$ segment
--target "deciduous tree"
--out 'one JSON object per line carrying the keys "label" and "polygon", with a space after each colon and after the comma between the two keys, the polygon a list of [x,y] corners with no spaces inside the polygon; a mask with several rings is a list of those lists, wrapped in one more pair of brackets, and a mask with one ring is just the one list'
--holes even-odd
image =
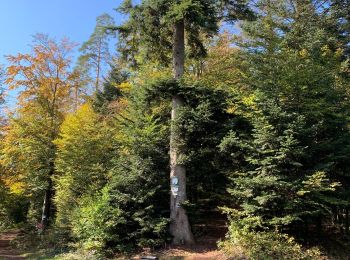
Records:
{"label": "deciduous tree", "polygon": [[[53,187],[52,179],[55,174],[55,159],[56,147],[53,141],[57,138],[60,126],[66,113],[72,110],[74,89],[79,85],[79,74],[70,69],[71,55],[72,50],[75,45],[66,39],[57,42],[42,34],[36,34],[34,38],[31,53],[6,56],[9,63],[6,75],[6,83],[10,89],[18,89],[18,108],[11,121],[5,137],[5,159],[8,167],[18,167],[13,171],[25,175],[26,180],[32,185],[30,189],[34,195],[38,195],[37,191],[45,190],[41,222],[44,230],[52,216],[53,209],[52,207]],[[33,183],[36,179],[40,180],[40,186]]]}

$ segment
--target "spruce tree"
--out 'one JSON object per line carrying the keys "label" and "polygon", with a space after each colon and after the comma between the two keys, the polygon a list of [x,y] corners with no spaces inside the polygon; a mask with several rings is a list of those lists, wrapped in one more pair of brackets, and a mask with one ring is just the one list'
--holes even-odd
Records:
{"label": "spruce tree", "polygon": [[[172,59],[173,79],[179,82],[184,74],[185,56],[185,35],[187,45],[188,55],[196,58],[206,56],[206,50],[203,43],[202,37],[210,37],[218,32],[218,23],[225,18],[229,20],[237,19],[237,14],[242,15],[250,12],[243,1],[206,1],[198,0],[194,1],[186,0],[171,1],[159,0],[146,0],[137,5],[133,6],[131,0],[126,0],[118,9],[123,13],[129,15],[129,20],[117,28],[120,36],[119,50],[126,61],[134,66],[149,59],[157,59],[162,66],[169,66]],[[170,231],[173,236],[173,244],[193,244],[194,240],[186,212],[182,204],[187,200],[186,187],[186,169],[184,165],[186,146],[182,133],[178,131],[174,123],[177,119],[181,110],[185,107],[185,98],[179,93],[173,93],[172,100],[170,148],[170,177],[172,185],[170,205],[171,213]]]}
{"label": "spruce tree", "polygon": [[333,208],[348,204],[340,186],[348,187],[347,169],[349,165],[344,162],[348,148],[348,106],[346,102],[348,85],[346,73],[347,67],[343,57],[344,45],[334,35],[334,31],[326,30],[327,25],[336,23],[331,17],[322,13],[318,2],[295,1],[288,3],[284,1],[260,1],[257,21],[243,23],[244,37],[236,42],[243,50],[236,55],[243,61],[238,66],[246,77],[238,80],[238,84],[244,86],[250,99],[248,112],[243,112],[251,123],[252,130],[248,136],[234,131],[223,141],[222,148],[235,156],[243,156],[244,160],[232,176],[233,182],[230,191],[239,207],[238,214],[248,228],[260,229],[273,227],[279,230],[296,227],[299,223],[312,223],[317,225],[320,231],[321,222],[329,219]]}
{"label": "spruce tree", "polygon": [[82,69],[87,70],[87,73],[91,73],[93,75],[95,91],[99,90],[101,83],[101,78],[103,74],[103,69],[105,65],[111,61],[111,55],[109,49],[109,39],[111,36],[108,32],[108,27],[112,27],[114,24],[114,20],[110,15],[106,14],[102,14],[96,18],[96,25],[94,31],[86,42],[84,42],[79,50],[82,53],[78,60],[78,63]]}
{"label": "spruce tree", "polygon": [[95,110],[102,114],[106,114],[113,111],[109,106],[110,106],[113,101],[116,101],[121,98],[123,94],[120,88],[120,84],[127,82],[128,76],[129,78],[129,73],[125,70],[121,70],[118,66],[112,65],[110,71],[103,84],[103,89],[96,92],[94,97],[93,106]]}

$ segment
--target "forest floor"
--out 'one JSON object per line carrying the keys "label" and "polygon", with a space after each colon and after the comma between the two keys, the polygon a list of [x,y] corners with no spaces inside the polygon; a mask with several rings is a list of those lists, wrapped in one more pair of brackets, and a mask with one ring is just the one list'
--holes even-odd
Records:
{"label": "forest floor", "polygon": [[208,260],[212,259],[219,260],[227,260],[228,258],[220,251],[216,247],[210,246],[205,242],[201,242],[197,241],[196,245],[191,247],[175,247],[151,253],[145,252],[132,257],[132,259],[142,259],[143,256],[156,256],[160,260]]}
{"label": "forest floor", "polygon": [[[213,216],[208,216],[207,220],[201,222],[193,225],[193,230],[196,235],[196,244],[192,246],[166,246],[165,248],[153,251],[147,248],[137,254],[125,256],[117,256],[111,259],[141,259],[145,256],[155,256],[160,260],[207,260],[211,259],[220,260],[224,260],[229,259],[217,248],[217,241],[224,239],[224,237],[227,231],[226,219],[220,215]],[[35,259],[35,260],[42,259],[48,260],[57,259],[93,259],[77,252],[69,252],[61,254],[53,251],[48,248],[42,250],[37,247],[37,241],[33,240],[31,236],[24,231],[16,230],[11,230],[6,232],[0,233],[0,260]],[[17,246],[22,249],[16,249],[15,243]]]}
{"label": "forest floor", "polygon": [[216,218],[210,220],[212,221],[206,221],[205,224],[198,224],[194,226],[196,233],[202,233],[202,235],[197,235],[196,244],[192,246],[184,247],[186,246],[169,246],[162,250],[151,252],[146,250],[143,252],[132,257],[132,259],[139,259],[143,256],[155,256],[162,260],[207,260],[211,259],[220,260],[224,260],[229,259],[218,249],[217,242],[223,239],[227,231],[226,219],[219,216]]}
{"label": "forest floor", "polygon": [[[153,256],[160,260],[228,260],[229,258],[222,252],[218,249],[217,242],[224,239],[225,233],[227,232],[226,219],[214,218],[209,221],[202,222],[203,224],[195,224],[193,228],[197,238],[194,246],[167,246],[162,249],[154,251],[146,248],[137,254],[125,256],[116,256],[112,259],[124,260],[137,259],[148,259],[142,257],[149,257]],[[40,250],[33,246],[27,247],[23,247],[24,244],[37,243],[31,235],[25,238],[29,241],[24,240],[25,232],[16,229],[0,233],[0,260],[18,260],[22,259],[35,260],[65,260],[96,259],[80,251],[62,252],[55,252],[46,247],[46,250]],[[325,259],[350,259],[350,242],[345,244],[338,241],[331,233],[326,232],[314,239],[309,239],[307,247],[317,245],[322,247],[323,251],[327,253]],[[238,259],[245,259],[238,251]],[[17,244],[21,249],[16,249],[15,244]]]}
{"label": "forest floor", "polygon": [[7,260],[16,260],[25,259],[25,258],[21,256],[20,252],[16,249],[13,247],[12,243],[16,238],[18,236],[19,232],[18,230],[11,230],[0,234],[0,259]]}

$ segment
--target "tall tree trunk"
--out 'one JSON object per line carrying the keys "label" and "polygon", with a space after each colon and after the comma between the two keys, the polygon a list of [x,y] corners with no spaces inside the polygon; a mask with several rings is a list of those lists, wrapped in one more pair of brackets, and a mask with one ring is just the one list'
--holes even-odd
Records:
{"label": "tall tree trunk", "polygon": [[51,209],[53,190],[53,186],[51,178],[51,173],[48,181],[48,185],[45,191],[44,200],[42,210],[41,227],[43,231],[46,229],[49,223],[49,220],[51,216]]}
{"label": "tall tree trunk", "polygon": [[99,89],[100,79],[101,61],[101,53],[102,43],[102,39],[99,40],[98,53],[97,59],[96,76],[95,87],[96,93]]}
{"label": "tall tree trunk", "polygon": [[[178,116],[180,110],[184,105],[184,98],[176,94],[172,99],[171,125],[170,148],[170,164],[171,168],[170,175],[171,189],[170,212],[170,232],[173,237],[173,244],[194,244],[194,239],[186,212],[182,205],[187,199],[186,190],[186,167],[181,163],[185,150],[181,135],[175,126],[175,122]],[[173,75],[175,80],[179,80],[182,76],[184,72],[185,46],[184,45],[184,20],[178,22],[174,25],[173,44]]]}
{"label": "tall tree trunk", "polygon": [[78,85],[76,84],[74,88],[74,92],[75,98],[74,96],[75,101],[74,108],[74,112],[76,112],[78,108]]}

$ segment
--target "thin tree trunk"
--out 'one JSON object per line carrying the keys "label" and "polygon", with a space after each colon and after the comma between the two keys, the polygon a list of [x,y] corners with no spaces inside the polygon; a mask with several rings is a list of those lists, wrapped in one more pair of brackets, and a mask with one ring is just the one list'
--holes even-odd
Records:
{"label": "thin tree trunk", "polygon": [[75,104],[74,111],[76,112],[78,108],[78,85],[76,85],[74,89],[75,97]]}
{"label": "thin tree trunk", "polygon": [[101,38],[99,42],[98,53],[97,61],[96,74],[96,78],[95,87],[96,93],[99,89],[100,75],[101,59],[101,50],[102,40]]}
{"label": "thin tree trunk", "polygon": [[[173,237],[173,244],[194,244],[194,238],[191,229],[186,211],[181,204],[187,200],[186,189],[186,168],[181,162],[185,151],[185,147],[182,140],[181,135],[174,124],[178,116],[179,112],[184,105],[184,98],[176,94],[172,99],[171,127],[170,148],[170,160],[171,170],[170,174],[171,184],[170,217],[170,232]],[[173,72],[175,80],[179,80],[182,76],[184,72],[184,60],[185,56],[184,37],[184,22],[183,20],[176,23],[174,27],[173,44]]]}
{"label": "thin tree trunk", "polygon": [[53,190],[52,192],[53,186],[51,178],[51,174],[50,177],[48,181],[48,186],[45,191],[43,206],[42,211],[41,226],[43,231],[47,228],[51,215],[51,209]]}
{"label": "thin tree trunk", "polygon": [[338,214],[339,224],[340,232],[343,236],[344,233],[344,229],[343,226],[344,222],[343,215],[343,209],[341,208],[338,209]]}

